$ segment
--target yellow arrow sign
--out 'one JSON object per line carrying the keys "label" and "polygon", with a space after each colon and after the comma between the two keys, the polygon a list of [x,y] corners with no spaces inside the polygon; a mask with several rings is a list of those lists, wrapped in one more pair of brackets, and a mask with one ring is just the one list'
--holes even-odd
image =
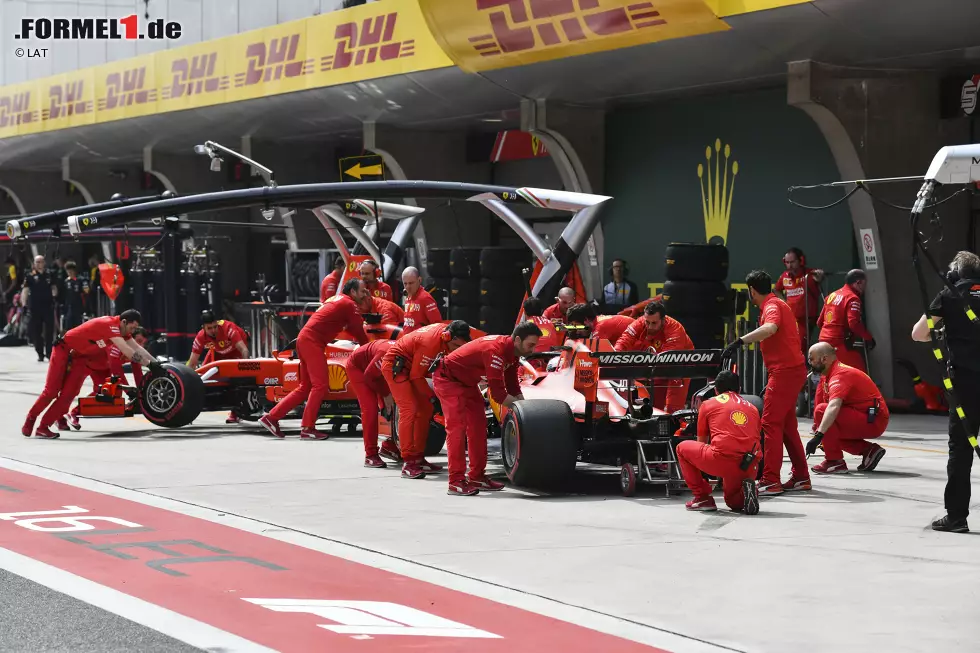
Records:
{"label": "yellow arrow sign", "polygon": [[382,166],[381,164],[366,166],[362,166],[359,162],[345,172],[345,174],[361,180],[362,175],[371,176],[382,175]]}

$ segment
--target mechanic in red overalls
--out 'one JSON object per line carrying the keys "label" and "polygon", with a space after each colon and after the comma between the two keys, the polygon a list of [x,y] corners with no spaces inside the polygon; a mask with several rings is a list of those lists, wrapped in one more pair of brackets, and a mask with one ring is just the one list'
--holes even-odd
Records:
{"label": "mechanic in red overalls", "polygon": [[628,327],[634,321],[631,317],[619,315],[596,315],[595,308],[590,304],[578,304],[569,308],[566,318],[566,323],[570,325],[584,326],[592,330],[591,338],[602,339],[606,340],[612,345],[616,343]]}
{"label": "mechanic in red overalls", "polygon": [[378,297],[389,300],[393,300],[394,296],[392,289],[387,283],[380,279],[380,273],[379,266],[374,260],[365,260],[359,268],[361,279],[366,285],[369,295],[373,297]]}
{"label": "mechanic in red overalls", "polygon": [[539,298],[531,297],[524,301],[523,306],[524,315],[525,319],[534,322],[539,328],[542,334],[534,351],[537,352],[548,351],[554,346],[562,345],[564,340],[560,331],[551,320],[543,316],[544,308],[543,303]]}
{"label": "mechanic in red overalls", "polygon": [[136,309],[130,309],[117,316],[109,316],[91,319],[70,330],[54,345],[43,391],[31,408],[22,428],[23,435],[30,437],[34,424],[41,412],[47,408],[34,435],[46,439],[52,439],[60,436],[50,430],[51,426],[63,419],[92,369],[103,368],[107,348],[114,345],[135,364],[148,366],[154,374],[164,373],[161,365],[144,349],[132,340],[131,334],[139,325],[141,314]]}
{"label": "mechanic in red overalls", "polygon": [[624,309],[618,313],[618,315],[630,317],[634,319],[638,318],[642,316],[646,306],[655,302],[662,302],[662,295],[656,295]]}
{"label": "mechanic in red overalls", "polygon": [[[658,302],[651,302],[645,306],[643,316],[633,321],[616,342],[615,347],[616,351],[635,351],[651,349],[656,352],[691,350],[695,348],[682,324],[667,315],[664,305]],[[683,409],[687,399],[690,379],[654,379],[653,406],[670,414]]]}
{"label": "mechanic in red overalls", "polygon": [[[760,308],[760,327],[737,339],[724,350],[728,356],[744,344],[759,342],[763,361],[768,371],[768,380],[765,391],[762,425],[764,434],[763,476],[759,483],[759,495],[777,495],[787,491],[811,490],[811,484],[803,445],[799,433],[796,412],[796,401],[806,381],[807,373],[804,357],[799,347],[799,337],[796,319],[787,303],[773,294],[771,277],[763,270],[754,270],[746,276],[751,302]],[[792,465],[792,476],[786,483],[779,483],[785,445]]]}
{"label": "mechanic in red overalls", "polygon": [[[202,354],[206,351],[210,351],[212,361],[245,359],[249,358],[249,352],[245,342],[247,335],[241,327],[228,320],[216,320],[214,313],[209,310],[204,310],[201,316],[202,328],[195,337],[192,346],[192,350],[187,365],[193,369],[197,368]],[[226,424],[240,423],[240,418],[235,410],[231,410],[226,420]]]}
{"label": "mechanic in red overalls", "polygon": [[[121,385],[130,386],[123,367],[128,360],[116,346],[112,345],[108,350],[105,367],[101,368],[90,367],[90,377],[93,383],[93,391],[89,396],[97,395],[103,384],[112,376],[118,377]],[[70,414],[65,417],[65,422],[76,430],[80,429],[79,412],[81,407],[76,403]],[[142,327],[137,327],[132,334],[133,341],[144,348],[149,339],[149,333]],[[134,378],[134,387],[140,387],[143,377],[142,368],[138,365],[133,365],[132,370]],[[58,426],[59,430],[68,430],[60,420]],[[93,360],[92,365],[97,362]]]}
{"label": "mechanic in red overalls", "polygon": [[813,454],[822,440],[826,460],[810,469],[818,474],[840,474],[848,471],[842,452],[863,456],[857,471],[873,471],[887,451],[879,444],[867,441],[883,435],[891,418],[886,403],[878,388],[867,374],[837,360],[834,348],[828,343],[817,343],[808,351],[811,368],[821,376],[817,394],[813,424],[813,437],[806,445],[806,454]]}
{"label": "mechanic in red overalls", "polygon": [[[488,335],[468,343],[441,359],[433,376],[435,392],[442,406],[446,422],[449,477],[448,495],[474,496],[481,490],[497,491],[503,489],[503,484],[488,478],[485,473],[487,461],[487,423],[483,396],[478,385],[486,378],[490,397],[502,407],[508,408],[516,401],[522,399],[517,372],[519,357],[526,356],[534,351],[542,332],[533,322],[525,321],[517,325],[511,336]],[[469,456],[469,474],[466,473],[467,449]]]}
{"label": "mechanic in red overalls", "polygon": [[434,396],[427,380],[431,375],[430,368],[438,356],[448,354],[472,339],[471,327],[465,321],[457,320],[447,325],[440,323],[426,326],[396,340],[382,360],[382,372],[397,406],[399,415],[398,426],[399,451],[383,446],[380,454],[385,458],[404,461],[402,476],[411,479],[424,478],[425,474],[439,472],[443,468],[424,459],[424,452],[434,408],[432,400]]}
{"label": "mechanic in red overalls", "polygon": [[314,313],[300,331],[295,345],[300,359],[300,384],[267,413],[263,414],[257,421],[278,439],[285,437],[278,423],[302,402],[306,401],[301,424],[301,438],[323,440],[329,438],[328,434],[317,431],[315,427],[323,399],[329,389],[329,370],[324,348],[345,330],[362,345],[369,342],[358,306],[367,297],[367,288],[361,279],[350,279],[345,284],[341,293],[330,298]]}
{"label": "mechanic in red overalls", "polygon": [[806,352],[809,347],[809,337],[811,329],[815,325],[821,306],[821,292],[819,284],[824,276],[823,270],[806,268],[805,254],[799,248],[791,247],[785,254],[783,260],[786,269],[775,283],[775,292],[781,294],[796,316],[801,338],[801,351]]}
{"label": "mechanic in red overalls", "polygon": [[381,324],[392,325],[400,325],[404,319],[405,312],[402,308],[392,301],[379,297],[368,296],[359,306],[362,313],[373,313],[381,315]]}
{"label": "mechanic in red overalls", "polygon": [[556,303],[545,308],[542,313],[542,317],[546,318],[553,323],[558,322],[564,322],[567,318],[567,312],[570,307],[575,304],[576,297],[574,289],[568,287],[564,287],[559,290]]}
{"label": "mechanic in red overalls", "polygon": [[[714,381],[716,396],[703,402],[698,411],[698,442],[684,441],[676,446],[677,459],[684,479],[694,496],[686,505],[688,510],[701,511],[713,511],[718,508],[711,494],[711,487],[702,476],[702,472],[722,479],[725,502],[733,511],[753,515],[759,512],[759,502],[755,479],[760,451],[760,417],[756,408],[740,396],[738,376],[729,371],[721,371]],[[752,458],[746,464],[747,455]]]}
{"label": "mechanic in red overalls", "polygon": [[378,411],[384,409],[390,414],[394,405],[387,382],[382,373],[382,358],[394,344],[394,340],[375,340],[366,345],[362,345],[355,349],[348,359],[346,369],[350,384],[357,397],[361,415],[361,422],[365,454],[364,466],[371,468],[386,468],[387,464],[380,458],[378,443],[379,428]]}
{"label": "mechanic in red overalls", "polygon": [[414,331],[424,326],[442,322],[442,317],[437,304],[429,292],[422,288],[422,281],[418,270],[414,267],[406,267],[402,274],[402,281],[405,295],[404,310],[404,320],[403,335]]}
{"label": "mechanic in red overalls", "polygon": [[861,269],[853,269],[846,274],[844,286],[827,296],[818,319],[819,341],[830,343],[836,350],[837,359],[850,366],[865,372],[868,371],[861,350],[849,348],[856,335],[864,340],[866,350],[870,352],[875,346],[875,340],[862,321],[862,299],[867,283],[866,274]]}
{"label": "mechanic in red overalls", "polygon": [[323,303],[330,297],[335,296],[341,280],[342,280],[345,267],[345,263],[342,257],[339,255],[334,259],[333,270],[325,276],[320,285],[320,302]]}

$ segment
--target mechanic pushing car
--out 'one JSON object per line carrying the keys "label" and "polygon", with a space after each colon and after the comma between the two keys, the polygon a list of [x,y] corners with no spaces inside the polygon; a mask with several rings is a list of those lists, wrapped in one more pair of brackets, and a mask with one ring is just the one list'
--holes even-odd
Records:
{"label": "mechanic pushing car", "polygon": [[[89,396],[97,395],[105,382],[111,377],[117,377],[120,384],[128,386],[129,382],[124,370],[124,363],[130,360],[115,345],[111,345],[108,349],[106,356],[105,366],[101,368],[94,368],[96,362],[94,359],[90,368],[90,377],[93,383],[93,391]],[[79,418],[80,410],[80,404],[76,403],[75,407],[64,419],[58,421],[58,430],[67,431],[66,424],[79,431],[81,427]],[[149,340],[149,333],[144,327],[138,327],[130,334],[134,342],[145,349],[146,345]],[[132,369],[135,387],[140,387],[143,378],[142,368],[138,365],[133,365]]]}
{"label": "mechanic pushing car", "polygon": [[344,273],[345,265],[344,259],[339,254],[333,261],[333,270],[325,276],[320,285],[320,302],[323,303],[328,299],[336,294]]}
{"label": "mechanic pushing car", "polygon": [[694,496],[685,506],[690,511],[716,511],[717,507],[709,485],[702,475],[704,473],[721,478],[725,502],[733,511],[755,516],[759,511],[759,500],[755,479],[760,451],[760,417],[756,408],[740,396],[738,376],[726,370],[719,373],[714,382],[716,396],[703,402],[698,411],[698,441],[681,441],[676,448],[677,459],[684,479]]}
{"label": "mechanic pushing car", "polygon": [[815,325],[821,306],[821,292],[819,284],[824,278],[823,270],[806,268],[806,256],[798,247],[791,247],[784,255],[783,262],[786,269],[775,283],[775,292],[781,294],[794,313],[797,320],[801,343],[801,351],[806,352],[810,346],[809,341],[810,332]]}
{"label": "mechanic pushing car", "polygon": [[849,472],[842,452],[863,456],[857,471],[873,471],[887,451],[879,444],[867,441],[882,436],[890,420],[888,407],[878,388],[867,374],[838,360],[833,346],[823,342],[813,345],[809,351],[810,367],[822,376],[817,391],[813,425],[813,438],[806,444],[806,454],[812,455],[822,441],[826,460],[810,469],[819,474],[841,474]]}
{"label": "mechanic pushing car", "polygon": [[559,290],[556,299],[556,303],[545,308],[542,314],[543,317],[549,320],[553,323],[558,322],[562,322],[566,321],[568,309],[575,304],[576,297],[574,289],[568,287],[564,287]]}
{"label": "mechanic pushing car", "polygon": [[403,309],[394,302],[380,297],[369,296],[358,306],[362,314],[374,313],[380,315],[382,324],[398,326],[403,322],[405,313]]}
{"label": "mechanic pushing car", "polygon": [[[190,356],[186,364],[193,369],[197,369],[202,353],[207,349],[210,353],[213,361],[241,359],[249,359],[249,352],[245,342],[247,335],[243,329],[236,324],[228,320],[217,320],[212,310],[204,310],[201,316],[202,328],[194,339]],[[235,424],[241,421],[235,410],[231,410],[226,420],[225,424]]]}
{"label": "mechanic pushing car", "polygon": [[457,320],[445,325],[440,323],[427,326],[397,340],[384,356],[382,363],[382,372],[397,406],[399,414],[397,428],[400,451],[392,451],[393,446],[383,447],[379,454],[396,462],[400,459],[404,462],[401,476],[411,479],[423,479],[426,473],[434,473],[442,470],[441,466],[430,463],[424,457],[430,422],[434,413],[433,394],[427,379],[431,374],[430,368],[438,357],[450,353],[472,339],[471,328],[465,321]]}
{"label": "mechanic pushing car", "polygon": [[144,349],[132,340],[131,336],[141,320],[141,315],[136,309],[128,309],[118,316],[108,316],[92,319],[71,330],[56,342],[53,349],[43,391],[30,409],[22,429],[23,436],[29,437],[39,415],[47,408],[34,435],[45,440],[60,437],[49,428],[64,418],[73,400],[77,397],[86,377],[95,369],[103,369],[105,356],[104,349],[112,345],[118,347],[122,354],[137,364],[147,366],[155,375],[164,373],[162,366]]}
{"label": "mechanic pushing car", "polygon": [[361,279],[355,278],[345,282],[341,293],[330,298],[314,313],[300,331],[296,346],[300,361],[300,384],[269,411],[259,418],[259,423],[277,438],[285,437],[279,426],[279,422],[302,402],[306,401],[301,424],[300,438],[323,440],[330,436],[318,431],[315,427],[323,399],[329,389],[329,371],[325,350],[328,344],[334,340],[340,332],[346,330],[361,346],[369,342],[358,307],[367,296],[367,287]]}
{"label": "mechanic pushing car", "polygon": [[427,325],[441,322],[442,318],[438,305],[429,292],[422,287],[422,280],[418,269],[410,266],[405,268],[402,274],[402,280],[405,298],[404,304],[405,308],[403,334],[410,333]]}
{"label": "mechanic pushing car", "polygon": [[867,368],[861,351],[852,348],[855,335],[863,339],[866,351],[871,351],[875,346],[875,340],[864,324],[862,318],[862,299],[867,283],[866,273],[859,269],[855,269],[848,272],[845,278],[845,285],[827,296],[818,319],[817,325],[820,329],[818,341],[830,343],[836,350],[838,359],[847,365],[866,372]]}
{"label": "mechanic pushing car", "polygon": [[[781,494],[785,491],[800,491],[812,489],[796,415],[796,400],[806,381],[807,373],[804,358],[799,346],[799,335],[795,316],[787,303],[773,294],[771,277],[763,270],[754,270],[746,276],[750,299],[760,310],[759,327],[728,345],[723,353],[730,355],[744,344],[759,342],[763,361],[768,371],[768,380],[765,391],[762,424],[765,435],[763,457],[763,476],[759,483],[759,493],[764,496]],[[785,483],[779,483],[785,445],[793,467],[791,478]]]}
{"label": "mechanic pushing car", "polygon": [[575,326],[584,326],[592,330],[591,338],[604,339],[612,344],[616,343],[634,319],[630,317],[621,315],[596,315],[595,307],[590,304],[578,304],[569,308],[566,318],[567,324]]}
{"label": "mechanic pushing car", "polygon": [[379,428],[378,411],[383,409],[390,415],[394,405],[389,386],[382,373],[382,359],[396,341],[390,340],[375,340],[366,345],[360,346],[353,351],[347,361],[346,370],[351,387],[357,396],[360,412],[365,455],[364,466],[371,468],[386,468],[387,464],[380,458],[378,443]]}
{"label": "mechanic pushing car", "polygon": [[[518,380],[517,368],[520,358],[533,352],[541,335],[540,329],[532,321],[524,321],[517,325],[511,335],[490,335],[471,341],[439,360],[433,378],[435,392],[442,406],[447,432],[447,453],[449,468],[449,495],[468,496],[478,494],[480,490],[500,491],[505,485],[486,477],[487,451],[487,422],[483,396],[478,386],[485,377],[491,399],[504,408],[509,408],[515,401],[523,399]],[[466,473],[467,451],[469,455],[469,474]]]}
{"label": "mechanic pushing car", "polygon": [[[552,320],[543,316],[544,308],[543,302],[539,298],[531,297],[524,301],[523,306],[524,316],[526,320],[534,322],[539,328],[542,334],[534,351],[537,352],[548,351],[554,346],[562,345],[564,340],[560,331]],[[545,361],[536,361],[542,363]]]}
{"label": "mechanic pushing car", "polygon": [[369,295],[373,297],[379,297],[389,300],[393,300],[394,296],[391,287],[380,278],[380,269],[378,264],[372,260],[365,260],[361,265],[359,269],[361,279],[366,285]]}
{"label": "mechanic pushing car", "polygon": [[[614,348],[618,351],[637,351],[652,348],[654,352],[693,350],[695,346],[681,323],[666,315],[666,309],[661,302],[650,302],[644,309],[644,315],[631,323],[616,342]],[[668,413],[684,409],[691,379],[653,379],[653,406]]]}

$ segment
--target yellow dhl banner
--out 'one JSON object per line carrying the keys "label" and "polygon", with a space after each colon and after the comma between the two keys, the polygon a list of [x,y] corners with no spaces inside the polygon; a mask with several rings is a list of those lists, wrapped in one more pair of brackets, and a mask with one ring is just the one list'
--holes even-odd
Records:
{"label": "yellow dhl banner", "polygon": [[0,138],[220,104],[449,66],[453,65],[430,34],[416,0],[385,0],[231,36],[0,88]]}
{"label": "yellow dhl banner", "polygon": [[444,50],[461,69],[474,72],[521,65],[731,29],[717,16],[705,0],[419,0],[429,28]]}

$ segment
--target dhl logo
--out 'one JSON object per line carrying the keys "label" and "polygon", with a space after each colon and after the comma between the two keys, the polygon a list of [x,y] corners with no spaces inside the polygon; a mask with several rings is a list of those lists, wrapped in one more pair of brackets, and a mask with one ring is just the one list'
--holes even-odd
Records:
{"label": "dhl logo", "polygon": [[[731,164],[731,179],[729,185],[729,161],[731,154],[731,147],[727,143],[724,147],[724,171],[721,167],[721,159],[722,143],[720,139],[716,139],[713,150],[711,146],[707,147],[705,152],[706,164],[698,164],[697,173],[700,181],[703,213],[706,236],[708,243],[726,244],[730,221],[735,178],[740,170],[737,160]],[[714,175],[712,175],[712,161],[714,153]]]}
{"label": "dhl logo", "polygon": [[312,73],[314,69],[314,59],[297,60],[300,38],[300,33],[273,39],[268,42],[259,42],[248,45],[245,52],[248,66],[246,71],[235,75],[235,87],[241,87],[280,79],[284,77],[289,78]]}
{"label": "dhl logo", "polygon": [[34,122],[38,120],[38,112],[30,110],[31,100],[31,95],[30,91],[25,91],[20,93],[4,96],[0,96],[0,128]]}
{"label": "dhl logo", "polygon": [[336,27],[334,37],[337,41],[337,46],[334,54],[325,56],[321,60],[321,71],[334,70],[373,63],[379,59],[384,61],[413,56],[415,52],[415,40],[393,41],[398,15],[397,11],[386,15],[365,18],[360,24],[353,22],[345,23]]}
{"label": "dhl logo", "polygon": [[97,102],[98,110],[110,110],[120,107],[157,101],[157,89],[145,89],[146,75],[146,66],[137,68],[110,73],[106,78],[106,92],[105,97],[98,98]]}
{"label": "dhl logo", "polygon": [[94,103],[90,100],[84,100],[84,80],[77,80],[69,83],[52,85],[49,89],[49,106],[42,110],[42,120],[55,119],[80,114],[92,113]]}
{"label": "dhl logo", "polygon": [[329,391],[332,392],[337,393],[346,391],[348,383],[348,377],[345,369],[342,365],[336,364],[334,365],[329,365],[328,382]]}
{"label": "dhl logo", "polygon": [[475,0],[478,11],[489,11],[489,22],[492,32],[472,37],[468,40],[478,53],[485,57],[549,47],[580,41],[617,35],[663,25],[667,22],[655,8],[652,2],[638,2],[627,7],[603,9],[601,0]]}
{"label": "dhl logo", "polygon": [[229,86],[229,79],[227,75],[215,75],[215,70],[218,52],[176,59],[171,66],[173,77],[172,85],[162,88],[162,99],[166,100],[190,95],[226,90]]}

